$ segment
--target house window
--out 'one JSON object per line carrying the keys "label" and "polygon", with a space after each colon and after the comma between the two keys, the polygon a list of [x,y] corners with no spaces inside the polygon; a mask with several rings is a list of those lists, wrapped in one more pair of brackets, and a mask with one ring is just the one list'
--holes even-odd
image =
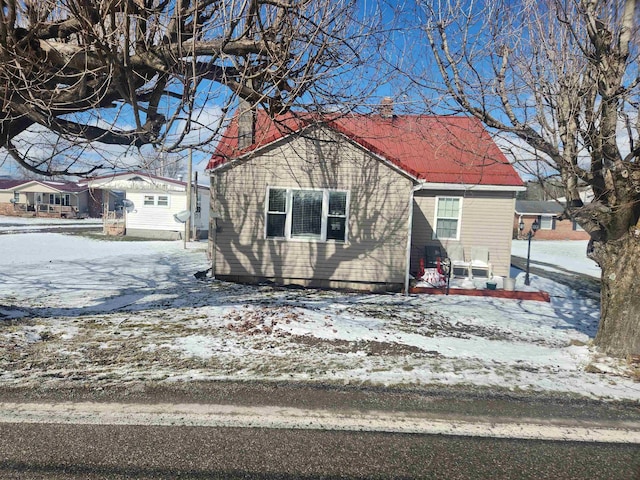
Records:
{"label": "house window", "polygon": [[555,228],[555,218],[552,216],[547,215],[543,215],[538,218],[541,230],[554,230]]}
{"label": "house window", "polygon": [[62,194],[49,194],[49,204],[52,205],[56,205],[69,206],[70,204],[70,195],[68,194],[60,195]]}
{"label": "house window", "polygon": [[434,238],[441,239],[452,239],[459,240],[460,230],[460,224],[462,205],[462,198],[458,197],[436,197],[436,216],[435,223],[436,227],[434,231]]}
{"label": "house window", "polygon": [[168,195],[144,195],[143,200],[143,205],[148,206],[169,206],[169,199]]}
{"label": "house window", "polygon": [[300,237],[316,239],[321,239],[323,218],[322,212],[323,208],[323,192],[313,190],[294,190],[291,194],[292,203],[291,220],[291,237]]}
{"label": "house window", "polygon": [[327,228],[327,239],[338,240],[344,241],[346,237],[346,228],[347,196],[346,192],[330,192],[329,195],[328,223]]}
{"label": "house window", "polygon": [[268,209],[267,214],[266,237],[285,237],[285,226],[287,213],[286,210],[286,201],[287,191],[283,189],[271,189],[268,193]]}
{"label": "house window", "polygon": [[266,238],[303,239],[325,241],[329,240],[346,241],[347,211],[348,193],[343,191],[287,189],[270,188],[268,191],[266,219]]}

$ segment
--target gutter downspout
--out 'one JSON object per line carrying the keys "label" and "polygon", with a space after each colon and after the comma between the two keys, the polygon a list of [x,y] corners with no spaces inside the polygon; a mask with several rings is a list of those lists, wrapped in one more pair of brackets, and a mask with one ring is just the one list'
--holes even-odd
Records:
{"label": "gutter downspout", "polygon": [[404,290],[405,296],[409,295],[410,272],[411,252],[412,238],[412,234],[414,194],[417,191],[421,189],[420,185],[412,187],[409,198],[408,232],[406,251],[406,258],[405,275]]}
{"label": "gutter downspout", "polygon": [[217,231],[217,217],[214,213],[214,200],[216,197],[218,182],[214,180],[213,172],[209,172],[209,179],[210,189],[208,207],[209,205],[209,223],[208,227],[209,231],[208,240],[208,249],[210,264],[210,276],[212,279],[216,279],[216,253]]}

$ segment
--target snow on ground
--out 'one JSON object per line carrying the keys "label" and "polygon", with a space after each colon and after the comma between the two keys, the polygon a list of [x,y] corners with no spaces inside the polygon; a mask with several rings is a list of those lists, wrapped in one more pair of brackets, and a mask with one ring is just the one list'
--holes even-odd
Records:
{"label": "snow on ground", "polygon": [[0,234],[19,233],[23,233],[29,231],[38,231],[44,228],[48,230],[63,229],[71,229],[92,227],[99,228],[102,224],[102,220],[89,218],[85,219],[67,219],[57,218],[35,217],[16,217],[0,216]]}
{"label": "snow on ground", "polygon": [[102,219],[93,219],[89,218],[85,219],[70,219],[47,217],[22,217],[0,216],[0,226],[14,225],[31,226],[35,225],[40,226],[83,224],[89,223],[98,224],[102,223]]}
{"label": "snow on ground", "polygon": [[[198,281],[192,274],[207,267],[206,243],[189,243],[186,250],[181,242],[135,242],[100,240],[54,233],[25,233],[0,237],[0,386],[35,385],[55,386],[152,381],[168,382],[220,379],[249,380],[291,380],[419,387],[432,384],[506,388],[511,390],[575,394],[598,398],[640,400],[640,384],[625,373],[624,364],[599,354],[590,344],[597,327],[599,306],[595,301],[580,297],[568,288],[533,275],[531,285],[552,292],[552,303],[476,297],[385,294],[381,295],[237,285],[218,281]],[[517,285],[522,285],[523,273],[518,272]]]}
{"label": "snow on ground", "polygon": [[[591,276],[596,278],[600,278],[600,267],[592,260],[587,258],[586,254],[588,241],[542,241],[533,239],[531,243],[531,250],[530,257],[531,265],[542,269],[555,270],[551,265],[554,265],[562,269]],[[512,255],[518,256],[523,258],[527,258],[528,241],[524,240],[514,240],[512,246]],[[544,266],[540,263],[549,264]]]}

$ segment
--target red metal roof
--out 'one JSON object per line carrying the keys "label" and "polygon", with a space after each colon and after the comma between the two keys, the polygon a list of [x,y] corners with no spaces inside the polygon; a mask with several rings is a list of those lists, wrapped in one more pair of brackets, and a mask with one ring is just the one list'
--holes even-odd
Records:
{"label": "red metal roof", "polygon": [[429,116],[409,115],[382,117],[378,115],[315,116],[308,114],[302,116],[289,113],[272,119],[263,111],[258,111],[254,144],[242,150],[238,150],[238,128],[237,117],[232,120],[208,165],[207,169],[214,169],[249,152],[267,145],[314,123],[321,122],[346,136],[366,149],[392,163],[416,178],[431,183],[482,185],[523,186],[522,180],[480,122],[474,117]]}

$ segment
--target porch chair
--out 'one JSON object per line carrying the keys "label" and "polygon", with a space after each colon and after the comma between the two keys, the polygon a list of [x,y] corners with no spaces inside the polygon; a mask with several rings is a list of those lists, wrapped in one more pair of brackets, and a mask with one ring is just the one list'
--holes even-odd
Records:
{"label": "porch chair", "polygon": [[443,260],[446,256],[443,250],[440,246],[430,245],[425,246],[425,268],[438,268],[438,262]]}
{"label": "porch chair", "polygon": [[482,246],[475,246],[471,248],[471,259],[469,269],[471,278],[474,274],[474,271],[481,271],[486,272],[487,279],[493,277],[492,270],[492,265],[489,260],[489,248]]}
{"label": "porch chair", "polygon": [[456,276],[456,270],[463,270],[466,272],[462,275],[471,278],[470,262],[466,261],[464,255],[464,251],[462,245],[452,245],[447,247],[447,254],[450,260],[451,264],[450,272],[450,276]]}

